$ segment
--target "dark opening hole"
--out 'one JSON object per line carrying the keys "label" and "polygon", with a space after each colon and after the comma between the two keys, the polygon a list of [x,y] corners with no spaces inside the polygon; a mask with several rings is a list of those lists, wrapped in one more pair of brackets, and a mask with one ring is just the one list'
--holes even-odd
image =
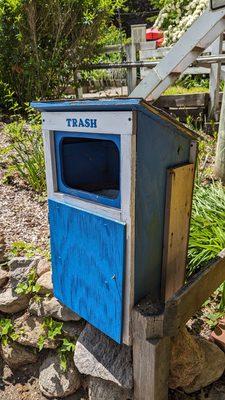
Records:
{"label": "dark opening hole", "polygon": [[64,138],[62,141],[62,177],[66,185],[71,188],[96,194],[113,199],[117,199],[120,189],[120,158],[119,149],[113,141],[107,140],[84,138]]}

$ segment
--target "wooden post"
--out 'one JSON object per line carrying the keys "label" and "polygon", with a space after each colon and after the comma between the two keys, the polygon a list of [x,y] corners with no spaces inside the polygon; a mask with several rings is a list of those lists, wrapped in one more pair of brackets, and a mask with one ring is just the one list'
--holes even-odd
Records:
{"label": "wooden post", "polygon": [[[137,84],[137,69],[135,68],[130,68],[128,69],[127,70],[127,79],[128,91],[128,95],[134,90]],[[126,51],[126,61],[129,62],[135,62],[136,60],[136,45],[134,44],[129,44],[131,45],[126,45],[125,49]]]}
{"label": "wooden post", "polygon": [[[218,121],[219,115],[219,90],[220,86],[221,70],[221,62],[216,63],[211,65],[210,74],[210,100],[208,114],[209,119],[212,118],[216,121]],[[211,55],[218,55],[222,53],[223,35],[222,33],[215,41],[214,41],[211,47]]]}
{"label": "wooden post", "polygon": [[133,353],[134,388],[134,400],[168,400],[168,384],[170,360],[171,348],[171,341],[169,337],[150,339],[145,339],[139,336],[140,332],[140,325],[134,326]]}
{"label": "wooden post", "polygon": [[216,177],[221,179],[222,183],[225,184],[225,84],[224,86],[222,102],[219,127],[217,143],[216,154],[214,170]]}
{"label": "wooden post", "polygon": [[168,400],[168,384],[171,349],[171,341],[170,337],[163,337],[163,314],[161,314],[161,306],[158,310],[157,306],[143,300],[143,309],[140,302],[139,306],[135,307],[132,313],[133,343],[133,361],[134,383],[134,400]]}

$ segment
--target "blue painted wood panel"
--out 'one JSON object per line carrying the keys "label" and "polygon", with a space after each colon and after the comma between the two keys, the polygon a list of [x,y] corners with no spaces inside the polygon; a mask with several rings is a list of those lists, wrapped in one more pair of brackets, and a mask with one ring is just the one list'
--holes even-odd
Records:
{"label": "blue painted wood panel", "polygon": [[167,168],[177,165],[189,162],[190,144],[190,139],[186,136],[177,128],[173,125],[157,116],[140,112],[138,113],[137,154],[135,216],[135,302],[137,302],[146,295],[150,295],[152,301],[158,301],[160,298],[161,273],[163,246],[164,220],[166,195],[166,190]]}
{"label": "blue painted wood panel", "polygon": [[54,295],[64,304],[104,333],[121,344],[122,338],[123,302],[124,269],[125,263],[125,224],[95,215],[49,199],[49,215],[50,223],[51,243]]}

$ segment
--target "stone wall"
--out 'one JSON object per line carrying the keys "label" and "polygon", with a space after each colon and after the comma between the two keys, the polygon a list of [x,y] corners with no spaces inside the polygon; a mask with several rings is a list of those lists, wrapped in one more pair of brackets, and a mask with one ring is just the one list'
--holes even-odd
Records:
{"label": "stone wall", "polygon": [[[0,334],[2,338],[0,345],[0,353],[3,360],[14,371],[27,364],[37,363],[42,353],[46,352],[39,371],[39,383],[41,391],[46,397],[53,398],[59,397],[63,398],[78,391],[81,387],[85,388],[88,398],[92,400],[99,399],[115,400],[120,399],[128,400],[132,398],[133,379],[132,374],[132,359],[131,348],[118,345],[85,322],[77,315],[64,306],[54,297],[51,276],[50,263],[43,259],[37,258],[29,260],[25,258],[14,258],[8,261],[1,259],[0,276]],[[72,348],[63,354],[62,348],[63,343]]]}
{"label": "stone wall", "polygon": [[[53,295],[50,265],[46,260],[39,258],[28,260],[24,258],[14,258],[8,262],[2,258],[0,269],[0,335],[2,339],[0,345],[1,358],[12,370],[16,370],[22,366],[40,361],[39,380],[40,389],[45,396],[51,398],[63,398],[79,391],[82,386],[85,391],[87,400],[133,400],[132,348],[124,345],[119,345],[87,323],[60,303]],[[225,367],[225,355],[216,345],[206,340],[191,335],[185,328],[177,337],[172,340],[172,355],[170,377],[170,388],[182,388],[187,393],[191,393],[213,382],[223,374]]]}

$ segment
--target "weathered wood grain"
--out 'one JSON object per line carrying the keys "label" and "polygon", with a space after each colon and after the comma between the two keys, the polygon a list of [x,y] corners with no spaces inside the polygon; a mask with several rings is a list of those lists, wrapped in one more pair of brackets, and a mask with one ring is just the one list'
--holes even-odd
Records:
{"label": "weathered wood grain", "polygon": [[125,224],[98,216],[55,201],[49,200],[49,208],[51,239],[51,247],[54,293],[56,297],[64,304],[97,328],[119,343],[122,343],[124,269],[125,263]]}
{"label": "weathered wood grain", "polygon": [[206,107],[208,104],[209,98],[209,94],[207,93],[196,93],[192,94],[188,94],[168,95],[164,95],[159,97],[154,103],[155,106],[161,108],[183,108]]}
{"label": "weathered wood grain", "polygon": [[197,273],[164,304],[153,304],[150,299],[149,296],[144,299],[134,308],[132,317],[134,326],[139,326],[140,330],[134,331],[133,335],[142,340],[166,336],[175,336],[183,325],[200,309],[202,305],[210,296],[225,280],[225,249],[213,260],[207,266],[203,268]]}
{"label": "weathered wood grain", "polygon": [[185,324],[188,320],[191,317],[199,310],[202,305],[209,297],[225,280],[225,250],[220,253],[218,257],[214,260],[205,268],[198,273],[167,302],[165,306],[164,319],[164,334],[167,335],[173,336],[178,333],[179,328]]}
{"label": "weathered wood grain", "polygon": [[[168,383],[171,347],[169,336],[162,339],[142,340],[136,338],[134,339],[133,348],[133,357],[134,379],[134,400],[168,400]],[[140,329],[137,325],[136,329]]]}
{"label": "weathered wood grain", "polygon": [[194,176],[194,164],[189,164],[168,169],[167,180],[167,190],[165,214],[164,237],[163,262],[162,265],[162,299],[166,301],[179,289],[183,286],[185,278],[187,251],[189,231],[191,212],[192,199]]}

